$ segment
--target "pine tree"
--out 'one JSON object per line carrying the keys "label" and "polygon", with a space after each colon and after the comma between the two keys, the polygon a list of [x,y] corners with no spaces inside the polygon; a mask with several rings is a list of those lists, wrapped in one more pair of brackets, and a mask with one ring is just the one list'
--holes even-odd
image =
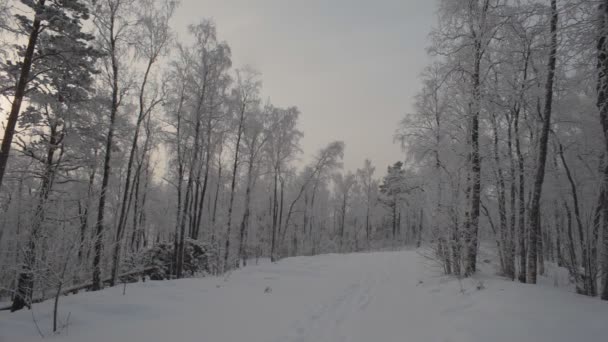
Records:
{"label": "pine tree", "polygon": [[17,47],[18,54],[22,59],[18,62],[8,60],[6,64],[2,65],[3,77],[16,83],[13,89],[9,89],[12,93],[12,103],[0,151],[0,188],[3,181],[14,136],[23,101],[26,97],[28,90],[45,84],[47,71],[42,65],[51,66],[51,71],[55,63],[67,64],[76,69],[86,68],[92,61],[78,58],[73,60],[72,56],[86,56],[93,51],[88,43],[93,37],[83,31],[83,22],[89,18],[88,8],[83,0],[49,1],[45,0],[31,1],[22,0],[23,4],[31,9],[34,13],[32,18],[22,14],[16,15],[16,19],[23,31],[28,32],[27,46],[21,45]]}
{"label": "pine tree", "polygon": [[[41,21],[41,29],[52,27],[58,31],[64,28],[63,34],[53,34],[53,31],[46,31],[38,37],[34,60],[29,69],[39,78],[30,81],[29,101],[32,105],[23,113],[19,120],[22,127],[45,125],[46,129],[39,130],[40,139],[30,139],[29,147],[23,145],[22,152],[43,164],[43,168],[35,211],[23,257],[23,265],[18,277],[17,290],[13,298],[12,311],[20,310],[31,303],[34,283],[34,266],[36,262],[36,251],[38,239],[45,219],[45,205],[51,193],[56,174],[61,171],[60,164],[67,154],[64,145],[68,133],[78,134],[79,129],[86,129],[82,119],[78,117],[78,111],[74,111],[74,106],[87,100],[93,81],[92,75],[97,71],[92,67],[100,53],[88,46],[88,42],[92,37],[80,31],[80,25],[73,26],[75,22],[68,22],[70,17],[65,13],[54,7],[47,7],[46,14],[55,14],[64,21],[48,23]],[[86,19],[86,7],[69,7],[80,14]],[[62,18],[61,13],[66,14]]]}

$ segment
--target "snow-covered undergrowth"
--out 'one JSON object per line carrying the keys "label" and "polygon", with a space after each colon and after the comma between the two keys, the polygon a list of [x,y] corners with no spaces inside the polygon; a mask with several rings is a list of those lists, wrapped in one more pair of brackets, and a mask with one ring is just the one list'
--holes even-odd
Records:
{"label": "snow-covered undergrowth", "polygon": [[545,279],[545,285],[527,285],[500,279],[484,269],[478,277],[461,281],[441,276],[416,251],[404,251],[289,258],[275,264],[265,263],[235,271],[226,277],[138,283],[128,285],[125,296],[121,286],[94,293],[83,293],[62,298],[60,308],[62,327],[60,334],[51,334],[52,301],[34,305],[34,311],[0,312],[0,342],[41,341],[40,332],[50,341],[75,342],[157,342],[176,341],[245,342],[403,341],[499,342],[530,341],[604,341],[608,315],[608,304],[599,300],[577,295],[563,288],[554,287],[550,278]]}

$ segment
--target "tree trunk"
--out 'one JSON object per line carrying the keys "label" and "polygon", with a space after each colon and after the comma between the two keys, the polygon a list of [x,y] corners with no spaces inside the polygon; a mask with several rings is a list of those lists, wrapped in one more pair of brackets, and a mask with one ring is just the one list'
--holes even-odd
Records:
{"label": "tree trunk", "polygon": [[556,199],[554,202],[554,208],[555,212],[554,215],[555,219],[556,235],[556,259],[558,267],[563,267],[562,245],[563,227],[563,217],[559,210],[559,205]]}
{"label": "tree trunk", "polygon": [[570,261],[568,266],[569,266],[571,274],[574,279],[578,291],[580,282],[578,270],[578,264],[576,254],[574,239],[572,229],[572,216],[571,211],[567,203],[564,200],[563,204],[566,212],[567,223],[566,230],[568,241],[568,247],[569,257]]}
{"label": "tree trunk", "polygon": [[343,248],[344,237],[345,229],[346,209],[347,201],[347,193],[343,194],[343,199],[341,207],[341,217],[340,221],[339,246],[339,251],[341,252]]}
{"label": "tree trunk", "polygon": [[494,158],[496,165],[497,189],[498,189],[499,229],[498,236],[500,240],[501,249],[501,253],[503,257],[502,271],[505,276],[514,280],[514,265],[513,258],[511,254],[511,247],[509,243],[509,232],[507,223],[506,202],[506,189],[499,151],[499,145],[498,126],[496,116],[494,113],[490,113],[493,127],[493,136]]}
{"label": "tree trunk", "polygon": [[308,221],[309,227],[308,232],[309,238],[311,245],[311,255],[315,255],[315,241],[316,243],[315,235],[313,231],[315,224],[314,226],[315,210],[315,200],[319,181],[318,179],[313,187],[311,199],[310,204],[310,211],[311,209],[310,217]]}
{"label": "tree trunk", "polygon": [[[111,170],[111,158],[116,117],[119,105],[119,66],[116,54],[116,39],[112,24],[110,34],[110,52],[112,75],[112,89],[110,113],[110,119],[106,143],[102,181],[98,209],[98,213],[96,226],[95,247],[95,253],[93,261],[93,284],[90,290],[95,291],[102,289],[101,272],[101,260],[104,246],[103,241],[105,229],[104,223],[106,199]],[[114,21],[116,17],[112,16],[111,20]]]}
{"label": "tree trunk", "polygon": [[228,270],[228,264],[230,248],[231,231],[232,215],[236,182],[238,167],[240,145],[243,131],[244,116],[245,112],[245,107],[246,103],[244,102],[241,109],[238,129],[237,130],[237,139],[235,149],[235,155],[234,159],[232,179],[231,183],[227,222],[227,229],[225,243],[224,257],[223,270],[226,271]]}
{"label": "tree trunk", "polygon": [[197,163],[200,139],[201,123],[201,110],[205,101],[206,87],[206,81],[203,86],[202,91],[199,96],[196,111],[197,118],[195,128],[194,141],[188,174],[188,181],[186,187],[185,199],[180,218],[177,247],[176,262],[176,271],[175,273],[177,278],[181,278],[183,270],[184,248],[185,239],[186,217],[187,215],[191,215],[191,210],[189,206],[191,203],[191,198],[194,179],[194,169]]}
{"label": "tree trunk", "polygon": [[222,156],[223,144],[223,139],[220,139],[219,146],[220,149],[218,155],[218,174],[216,187],[215,192],[213,208],[212,216],[211,221],[212,230],[211,235],[211,241],[213,245],[215,243],[216,225],[217,206],[219,198],[220,192],[220,188],[222,180],[222,164],[221,160]]}
{"label": "tree trunk", "polygon": [[[598,73],[597,86],[597,106],[599,110],[600,120],[604,135],[605,149],[608,154],[608,0],[604,0],[600,3],[598,12],[600,21],[597,48],[598,52],[597,69]],[[603,218],[602,222],[603,230],[603,241],[602,241],[604,253],[602,260],[602,269],[603,277],[602,282],[603,288],[601,296],[602,300],[608,300],[608,197],[606,194],[608,187],[608,165],[604,167],[602,189],[604,193],[602,201],[602,212]]]}
{"label": "tree trunk", "polygon": [[245,201],[244,206],[245,208],[243,216],[240,227],[239,238],[239,249],[238,256],[240,260],[242,260],[244,266],[248,265],[247,264],[247,255],[245,247],[245,241],[247,229],[249,224],[251,193],[253,174],[253,152],[250,156],[249,164],[247,172],[247,185],[245,195]]}
{"label": "tree trunk", "polygon": [[[85,260],[84,249],[85,249],[86,233],[88,229],[88,217],[92,199],[94,182],[97,169],[96,165],[93,166],[90,174],[89,175],[89,179],[87,192],[87,196],[85,200],[84,208],[82,208],[82,205],[79,200],[80,237],[80,242],[78,248],[78,256],[79,270],[75,277],[75,282],[79,283],[80,273],[84,271]],[[96,150],[95,155],[96,157],[97,155]]]}
{"label": "tree trunk", "polygon": [[183,214],[182,209],[182,205],[184,173],[184,157],[181,146],[181,137],[182,129],[181,118],[183,103],[185,98],[184,95],[185,87],[183,84],[180,94],[180,99],[176,114],[177,118],[176,136],[177,158],[177,197],[176,220],[174,235],[174,244],[173,259],[171,265],[171,274],[177,276],[177,263],[179,232],[179,228],[181,224],[181,218]]}
{"label": "tree trunk", "polygon": [[521,147],[519,133],[519,110],[515,116],[514,122],[515,130],[514,129],[518,171],[518,196],[517,200],[518,204],[518,233],[519,255],[519,281],[522,283],[526,283],[527,256],[526,239],[526,228],[525,219],[526,215],[525,200],[525,184],[524,163],[524,159]]}
{"label": "tree trunk", "polygon": [[[558,142],[559,155],[565,170],[570,187],[574,210],[575,217],[577,225],[582,254],[581,255],[581,259],[584,269],[583,284],[577,284],[577,287],[582,285],[582,294],[594,296],[596,294],[592,294],[594,286],[590,282],[593,278],[589,273],[588,254],[587,245],[584,232],[584,229],[581,217],[580,210],[577,187],[569,167],[565,159],[562,145]],[[572,266],[578,268],[577,264]]]}
{"label": "tree trunk", "polygon": [[278,231],[277,233],[278,221],[277,223],[278,215],[278,187],[279,169],[278,165],[275,165],[273,187],[272,212],[272,225],[271,232],[272,230],[271,243],[271,250],[270,254],[271,262],[276,262],[276,243],[277,237]]}
{"label": "tree trunk", "polygon": [[544,259],[545,259],[544,250],[544,241],[543,243],[544,229],[542,223],[542,217],[538,219],[541,220],[541,223],[539,223],[539,230],[537,238],[537,256],[538,270],[538,274],[543,275],[545,274]]}
{"label": "tree trunk", "polygon": [[395,240],[396,236],[398,220],[397,217],[397,201],[398,200],[394,199],[392,207],[392,233],[391,231],[393,241]]}
{"label": "tree trunk", "polygon": [[38,0],[36,7],[36,12],[28,40],[28,44],[24,55],[19,78],[15,87],[15,92],[7,122],[4,132],[4,136],[0,148],[0,189],[2,185],[4,175],[6,171],[9,155],[23,99],[25,95],[26,87],[29,81],[30,72],[33,62],[33,58],[39,34],[41,30],[41,19],[39,16],[44,9],[45,4],[45,0]]}
{"label": "tree trunk", "polygon": [[[603,277],[602,281],[603,289],[601,295],[601,300],[608,300],[608,197],[606,194],[606,187],[604,187],[604,196],[602,196],[602,203],[603,213],[602,211],[603,221],[602,223],[603,227],[603,254],[602,263]],[[604,180],[605,184],[608,184],[608,166],[606,166],[606,170],[604,172]]]}
{"label": "tree trunk", "polygon": [[45,206],[50,194],[54,179],[57,165],[60,161],[54,161],[54,157],[58,142],[55,138],[55,130],[51,127],[51,135],[45,163],[45,170],[43,175],[37,204],[34,213],[32,227],[24,253],[24,259],[22,269],[18,276],[16,293],[14,294],[11,309],[12,312],[19,310],[26,306],[30,307],[32,300],[34,281],[34,270],[36,262],[36,250],[41,228],[45,218]]}
{"label": "tree trunk", "polygon": [[121,204],[120,211],[114,247],[112,270],[110,285],[113,286],[116,284],[117,277],[119,270],[120,255],[122,246],[122,242],[126,226],[127,218],[130,207],[132,201],[133,191],[130,191],[131,185],[131,176],[137,148],[140,129],[142,123],[151,108],[147,109],[146,110],[144,102],[145,88],[147,84],[147,80],[152,66],[154,62],[154,59],[150,59],[147,64],[146,70],[144,76],[140,89],[139,96],[139,111],[136,123],[127,165],[123,197]]}
{"label": "tree trunk", "polygon": [[143,193],[141,203],[141,211],[139,219],[139,226],[141,227],[139,237],[136,242],[136,252],[139,251],[140,247],[146,248],[148,244],[148,238],[146,226],[146,207],[150,178],[150,157],[148,157],[146,161],[144,177],[145,181],[144,182]]}
{"label": "tree trunk", "polygon": [[[284,229],[281,233],[283,220],[284,198],[284,181],[281,177],[280,179],[280,192],[279,201],[278,222],[278,234],[285,234],[288,225],[286,224]],[[280,247],[282,243],[283,239],[280,239],[278,242],[277,247]]]}
{"label": "tree trunk", "polygon": [[470,128],[470,142],[471,146],[470,159],[471,168],[470,173],[470,207],[468,213],[467,225],[465,233],[466,259],[465,268],[465,276],[472,276],[476,271],[479,222],[481,199],[481,162],[479,146],[479,120],[481,101],[481,91],[480,70],[482,51],[480,41],[475,41],[475,55],[474,70],[472,75],[473,91],[473,97]]}
{"label": "tree trunk", "polygon": [[528,233],[528,255],[527,270],[526,274],[528,283],[536,284],[537,274],[537,253],[538,237],[540,230],[540,203],[545,173],[545,168],[547,152],[548,138],[551,126],[551,122],[553,91],[553,87],[556,65],[557,43],[557,25],[558,21],[557,0],[551,0],[551,8],[552,12],[551,23],[551,42],[548,66],[547,80],[545,86],[545,104],[543,118],[543,127],[540,135],[538,161],[530,209],[530,227]]}
{"label": "tree trunk", "polygon": [[452,222],[452,226],[451,244],[452,260],[451,265],[453,274],[458,277],[461,275],[462,255],[462,247],[460,237],[461,234],[459,226],[458,215],[453,208],[451,210]]}
{"label": "tree trunk", "polygon": [[[309,198],[308,193],[305,194],[304,207],[302,226],[302,230],[301,234],[302,238],[301,240],[302,247],[302,251],[305,250],[306,246],[305,246],[307,239],[308,235],[307,233],[309,217]],[[298,255],[298,251],[296,248],[295,255]]]}
{"label": "tree trunk", "polygon": [[[208,129],[207,133],[208,135],[206,152],[205,169],[205,173],[203,178],[203,182],[197,214],[196,223],[193,230],[192,239],[199,240],[200,228],[202,220],[202,215],[208,184],[211,154],[211,129]],[[209,127],[212,125],[209,121]]]}
{"label": "tree trunk", "polygon": [[423,208],[420,208],[419,221],[417,238],[416,247],[419,248],[421,247],[422,240],[422,236],[424,224],[424,213]]}

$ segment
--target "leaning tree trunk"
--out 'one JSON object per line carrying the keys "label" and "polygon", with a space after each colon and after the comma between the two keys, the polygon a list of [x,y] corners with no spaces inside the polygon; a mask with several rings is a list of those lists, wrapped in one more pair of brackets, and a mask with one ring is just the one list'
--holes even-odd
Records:
{"label": "leaning tree trunk", "polygon": [[[600,30],[598,37],[597,48],[597,69],[598,73],[597,88],[597,106],[599,110],[601,124],[604,134],[605,149],[608,153],[608,0],[603,0],[599,6]],[[603,245],[604,255],[602,260],[603,280],[602,278],[603,287],[601,298],[608,301],[608,196],[606,196],[606,189],[608,189],[608,165],[604,167],[603,178],[603,189],[604,195],[601,201],[602,212],[603,218],[602,222],[603,228]]]}
{"label": "leaning tree trunk", "polygon": [[[574,210],[575,217],[577,225],[582,254],[581,253],[581,258],[584,269],[584,277],[581,284],[577,284],[577,288],[582,285],[582,288],[578,291],[586,295],[595,296],[595,286],[590,282],[594,278],[590,273],[588,258],[588,252],[584,229],[581,217],[580,210],[577,187],[569,167],[564,156],[563,146],[558,142],[559,155],[567,177],[570,187]],[[578,267],[577,264],[572,267]]]}
{"label": "leaning tree trunk", "polygon": [[[11,106],[11,110],[9,114],[7,123],[4,132],[4,137],[0,149],[0,188],[2,185],[3,177],[5,173],[11,147],[23,99],[25,95],[26,86],[30,80],[30,73],[33,62],[33,58],[39,34],[41,30],[41,17],[36,13],[31,29],[26,50],[24,55],[20,74],[15,89],[15,94]],[[39,0],[36,6],[36,12],[41,13],[45,5],[45,0]]]}
{"label": "leaning tree trunk", "polygon": [[602,206],[602,202],[605,195],[603,189],[601,189],[598,197],[596,206],[593,217],[592,229],[591,236],[587,239],[589,254],[588,259],[589,269],[588,273],[592,277],[589,281],[593,295],[593,296],[597,296],[598,290],[597,284],[599,272],[598,265],[598,245],[600,240],[599,229],[600,231],[601,222],[600,224],[602,213],[601,214]]}
{"label": "leaning tree trunk", "polygon": [[557,25],[558,21],[557,0],[551,0],[551,8],[552,12],[551,25],[551,43],[548,64],[548,69],[547,78],[545,86],[545,104],[543,116],[543,124],[539,142],[539,148],[538,161],[530,209],[530,227],[528,233],[528,258],[526,274],[528,283],[536,284],[537,278],[537,255],[538,241],[540,229],[540,203],[545,173],[545,168],[547,153],[548,138],[551,125],[552,104],[553,96],[553,85],[556,65],[557,43]]}
{"label": "leaning tree trunk", "polygon": [[145,117],[152,108],[146,109],[144,102],[145,89],[150,71],[155,59],[149,59],[139,93],[139,111],[128,159],[123,196],[121,204],[119,217],[114,246],[112,269],[110,285],[115,286],[119,270],[120,255],[122,248],[122,243],[127,221],[127,217],[130,209],[133,195],[133,191],[130,190],[131,186],[131,176],[133,169],[133,164],[135,160],[135,155],[137,150],[140,128]]}

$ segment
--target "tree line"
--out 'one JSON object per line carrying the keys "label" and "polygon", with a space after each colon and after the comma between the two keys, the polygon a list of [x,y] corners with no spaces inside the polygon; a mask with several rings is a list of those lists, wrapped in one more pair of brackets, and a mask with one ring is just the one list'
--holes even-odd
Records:
{"label": "tree line", "polygon": [[492,241],[492,249],[500,261],[500,273],[511,279],[535,284],[549,262],[567,268],[578,293],[608,299],[608,134],[607,71],[608,2],[603,0],[556,1],[463,0],[459,1],[441,1],[438,8],[438,22],[431,34],[430,63],[422,75],[423,86],[416,98],[414,111],[404,118],[396,135],[408,153],[408,169],[418,175],[418,184],[424,188],[424,201],[434,254],[446,273],[465,276],[473,274],[479,261],[480,241]]}
{"label": "tree line", "polygon": [[353,251],[392,247],[408,242],[421,244],[424,211],[409,207],[404,195],[417,192],[406,186],[412,176],[400,162],[390,167],[381,185],[375,176],[375,168],[368,159],[356,172],[341,172],[345,143],[331,141],[300,167],[302,131],[297,127],[301,113],[296,106],[278,107],[262,96],[261,74],[249,66],[233,67],[230,46],[219,37],[215,23],[208,18],[188,26],[187,43],[177,38],[170,25],[178,3],[172,0],[39,0],[18,3],[0,2],[1,53],[2,107],[7,116],[0,154],[0,298],[11,298],[13,311],[66,292],[86,289],[94,291],[130,280],[138,272],[145,272],[142,256],[171,255],[162,266],[174,279],[192,275],[193,248],[204,255],[206,273],[220,274],[245,264],[253,258],[267,257],[274,261],[287,256]]}

